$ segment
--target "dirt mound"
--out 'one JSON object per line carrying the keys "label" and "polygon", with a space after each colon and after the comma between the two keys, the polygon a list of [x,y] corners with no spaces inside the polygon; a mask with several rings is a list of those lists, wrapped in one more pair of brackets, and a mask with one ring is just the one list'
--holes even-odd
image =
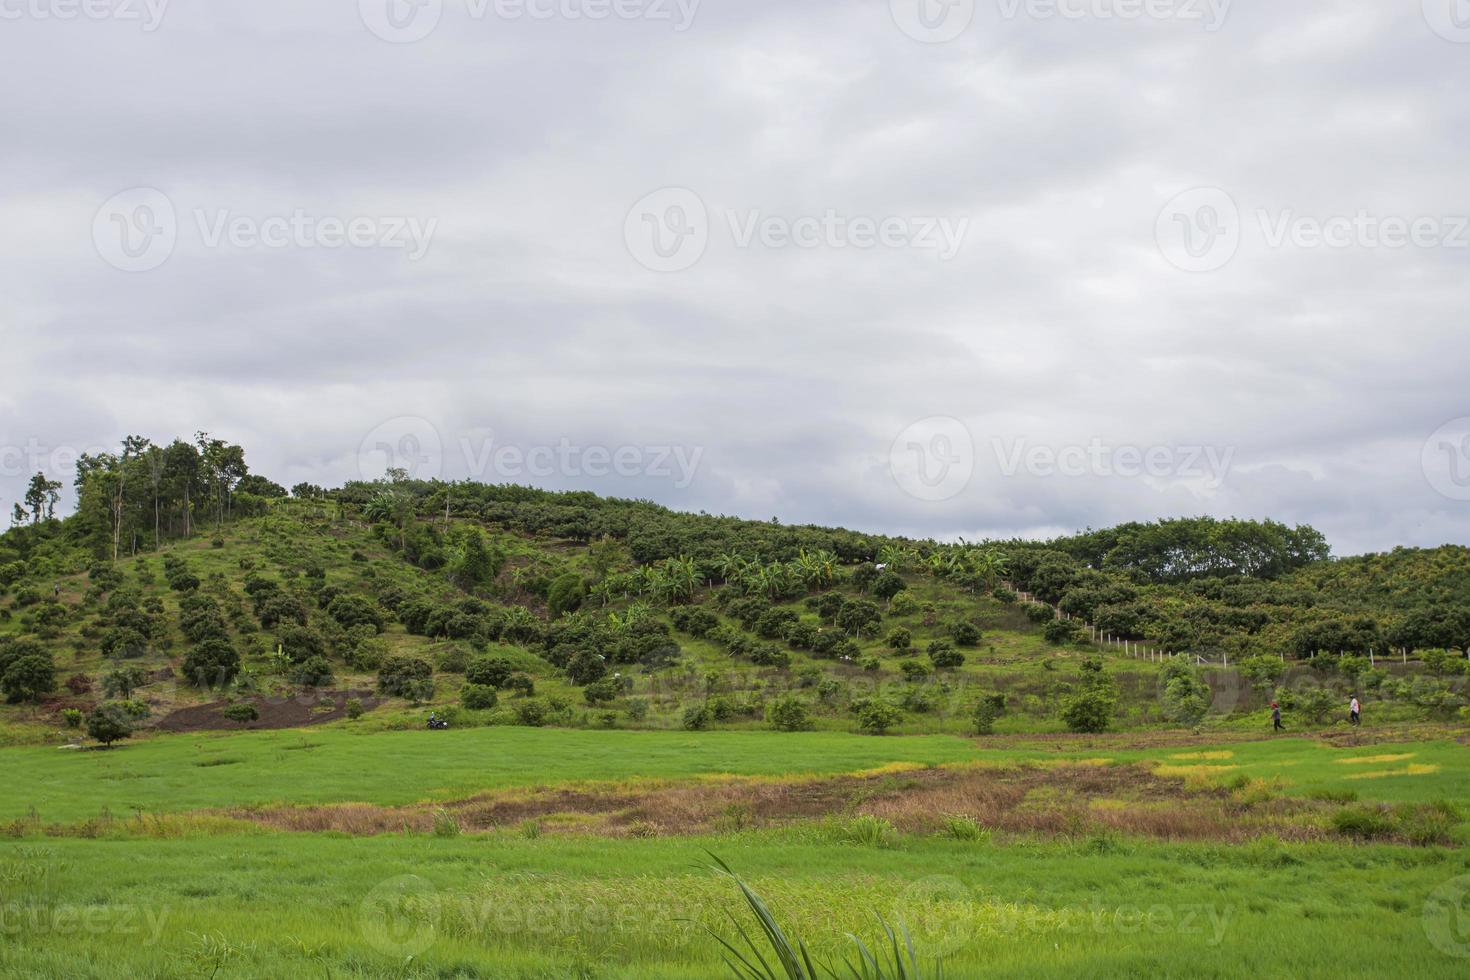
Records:
{"label": "dirt mound", "polygon": [[[382,703],[372,690],[345,690],[328,694],[302,693],[290,698],[266,698],[240,699],[234,702],[220,701],[178,709],[159,720],[153,727],[166,732],[186,732],[212,730],[261,730],[303,727],[339,720],[347,717],[347,700],[357,698],[367,711]],[[260,716],[256,720],[244,722],[234,721],[224,715],[224,710],[234,704],[252,704]]]}

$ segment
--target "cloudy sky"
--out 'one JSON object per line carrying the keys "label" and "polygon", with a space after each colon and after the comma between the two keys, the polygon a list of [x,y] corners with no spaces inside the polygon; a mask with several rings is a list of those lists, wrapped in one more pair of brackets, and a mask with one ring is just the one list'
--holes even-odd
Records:
{"label": "cloudy sky", "polygon": [[171,0],[0,0],[0,250],[0,505],[7,511],[38,466],[69,480],[73,455],[139,432],[160,441],[202,429],[245,445],[253,468],[287,484],[379,476],[390,461],[415,472],[648,497],[678,508],[945,537],[1040,535],[1170,515],[1269,517],[1321,527],[1339,553],[1470,541],[1470,99],[1470,4],[1462,0],[1249,0]]}

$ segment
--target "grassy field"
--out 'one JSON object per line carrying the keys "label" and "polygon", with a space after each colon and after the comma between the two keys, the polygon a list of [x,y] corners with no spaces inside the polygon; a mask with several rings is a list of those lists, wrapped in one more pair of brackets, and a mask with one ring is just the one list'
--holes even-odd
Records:
{"label": "grassy field", "polygon": [[708,977],[722,972],[708,928],[732,933],[722,911],[737,910],[732,888],[705,869],[712,850],[737,867],[773,904],[788,929],[813,940],[820,953],[838,952],[843,931],[874,937],[873,911],[908,922],[919,947],[946,959],[950,976],[1211,976],[1323,977],[1348,975],[1463,976],[1465,964],[1429,938],[1443,924],[1424,908],[1432,892],[1470,871],[1464,856],[1437,850],[1267,846],[1242,849],[1086,842],[1009,847],[936,840],[904,840],[887,849],[827,843],[796,833],[673,840],[528,840],[506,835],[452,839],[385,837],[354,840],[298,836],[157,841],[0,843],[0,869],[23,884],[7,888],[10,941],[0,948],[0,974],[55,977],[287,976]]}
{"label": "grassy field", "polygon": [[[710,870],[711,854],[724,858],[771,902],[784,926],[825,955],[841,953],[846,932],[877,938],[876,914],[906,924],[926,958],[942,959],[950,976],[1311,976],[1356,975],[1463,976],[1470,950],[1447,903],[1470,896],[1470,863],[1462,823],[1444,845],[1414,847],[1331,838],[1291,844],[1268,834],[1241,842],[1161,840],[1084,828],[1059,833],[909,832],[864,823],[869,806],[778,826],[699,834],[550,832],[532,820],[471,832],[451,822],[372,835],[284,832],[186,812],[251,803],[356,801],[383,806],[536,786],[569,789],[592,781],[701,787],[725,773],[795,780],[887,771],[889,783],[909,773],[980,770],[980,784],[1003,771],[1080,773],[1153,771],[1183,799],[1221,799],[1228,812],[1250,812],[1252,796],[1351,801],[1350,809],[1441,800],[1451,809],[1470,805],[1466,747],[1448,739],[1339,747],[1313,738],[1149,745],[1126,735],[982,748],[973,740],[941,736],[875,738],[831,733],[609,732],[508,728],[439,732],[361,731],[342,725],[310,730],[209,736],[160,736],[104,752],[8,747],[0,755],[11,789],[0,803],[0,817],[14,821],[0,840],[0,975],[59,977],[292,976],[705,977],[722,972],[713,931],[732,935],[728,914],[745,915],[733,885]],[[1145,805],[1121,784],[1107,807]],[[1037,797],[1051,809],[1062,804],[1050,785]]]}
{"label": "grassy field", "polygon": [[628,777],[677,778],[719,774],[760,775],[847,773],[901,763],[932,765],[969,762],[1003,764],[1053,759],[1148,763],[1170,774],[1204,778],[1241,776],[1276,781],[1283,792],[1352,791],[1383,801],[1470,800],[1470,771],[1464,746],[1447,740],[1339,748],[1316,739],[1293,738],[1189,747],[1130,748],[1131,739],[1098,737],[1060,747],[1029,743],[994,749],[951,735],[878,738],[837,733],[685,732],[589,731],[500,727],[453,731],[357,732],[346,726],[308,730],[159,737],[106,750],[64,751],[53,748],[18,747],[0,750],[6,774],[21,788],[0,799],[0,819],[14,819],[34,810],[43,820],[68,822],[93,817],[105,809],[118,816],[244,804],[361,801],[385,804],[464,797],[480,790],[582,780],[614,780]]}

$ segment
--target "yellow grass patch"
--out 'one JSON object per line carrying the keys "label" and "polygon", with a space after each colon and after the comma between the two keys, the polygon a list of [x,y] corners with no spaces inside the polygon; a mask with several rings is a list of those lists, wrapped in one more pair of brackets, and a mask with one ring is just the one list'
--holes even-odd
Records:
{"label": "yellow grass patch", "polygon": [[1397,776],[1416,776],[1433,774],[1441,769],[1439,765],[1413,764],[1402,769],[1390,770],[1377,770],[1368,772],[1356,773],[1343,778],[1354,780],[1383,778]]}
{"label": "yellow grass patch", "polygon": [[925,764],[908,762],[896,762],[877,767],[855,771],[849,774],[857,778],[864,778],[918,771],[922,771],[931,768]]}
{"label": "yellow grass patch", "polygon": [[1069,768],[1091,766],[1105,766],[1114,763],[1113,758],[1099,757],[1101,758],[1077,759],[1053,759],[1037,760],[1034,764],[1037,768],[1048,769]]}
{"label": "yellow grass patch", "polygon": [[1160,764],[1153,770],[1157,775],[1171,777],[1198,778],[1222,774],[1240,768],[1238,765],[1178,765]]}
{"label": "yellow grass patch", "polygon": [[1227,760],[1234,757],[1234,752],[1227,750],[1211,751],[1173,754],[1168,757],[1173,760],[1187,760],[1214,761]]}
{"label": "yellow grass patch", "polygon": [[1335,764],[1344,765],[1373,764],[1393,763],[1413,758],[1416,753],[1405,753],[1401,754],[1392,754],[1346,758],[1335,760]]}

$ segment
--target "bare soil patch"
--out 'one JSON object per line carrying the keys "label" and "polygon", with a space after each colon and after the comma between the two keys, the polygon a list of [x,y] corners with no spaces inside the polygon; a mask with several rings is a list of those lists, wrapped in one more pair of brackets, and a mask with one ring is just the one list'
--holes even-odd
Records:
{"label": "bare soil patch", "polygon": [[[360,700],[365,711],[375,707],[382,702],[372,690],[334,690],[328,696],[304,693],[288,699],[272,698],[240,699],[234,702],[220,701],[180,708],[158,720],[154,727],[162,731],[179,732],[214,730],[262,730],[304,727],[344,719],[347,715],[347,702],[351,697]],[[246,722],[233,721],[223,714],[224,708],[240,703],[253,704],[259,715],[258,719]]]}

